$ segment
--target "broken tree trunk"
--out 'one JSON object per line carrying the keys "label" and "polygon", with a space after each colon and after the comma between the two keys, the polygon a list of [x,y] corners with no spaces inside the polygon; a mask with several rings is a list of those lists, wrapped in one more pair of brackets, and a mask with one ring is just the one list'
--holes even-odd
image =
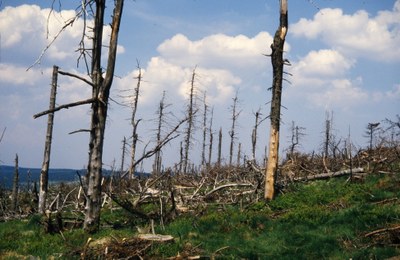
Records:
{"label": "broken tree trunk", "polygon": [[364,168],[354,168],[356,169],[351,169],[343,170],[335,172],[331,172],[319,174],[311,175],[303,177],[293,178],[292,180],[293,182],[302,181],[309,181],[316,180],[329,179],[329,178],[345,176],[355,174],[360,174],[365,173]]}
{"label": "broken tree trunk", "polygon": [[106,123],[109,96],[111,87],[113,81],[117,50],[118,38],[124,0],[118,0],[114,1],[114,9],[113,18],[111,26],[112,30],[109,45],[106,73],[103,74],[101,63],[103,29],[104,25],[104,13],[106,4],[106,0],[97,0],[96,6],[93,31],[92,66],[91,76],[93,85],[92,92],[92,96],[95,100],[92,104],[92,109],[90,133],[88,172],[87,170],[88,185],[85,211],[84,230],[88,233],[98,232],[100,225],[101,191],[102,169],[103,146]]}
{"label": "broken tree trunk", "polygon": [[287,0],[280,0],[280,24],[275,34],[271,47],[272,51],[271,56],[271,60],[273,69],[273,73],[272,96],[270,118],[271,122],[269,146],[269,152],[265,178],[265,189],[264,198],[267,200],[272,200],[275,195],[275,186],[278,164],[279,139],[280,123],[281,93],[282,95],[283,67],[284,67],[283,52],[286,34],[288,29],[288,13]]}
{"label": "broken tree trunk", "polygon": [[[47,130],[46,137],[44,152],[44,156],[41,170],[40,179],[39,197],[38,208],[38,212],[44,214],[46,207],[46,203],[48,188],[48,172],[49,168],[51,151],[52,137],[54,117],[54,112],[48,114]],[[53,65],[53,70],[52,79],[50,99],[49,106],[49,110],[54,110],[56,101],[56,93],[58,77],[58,67]]]}

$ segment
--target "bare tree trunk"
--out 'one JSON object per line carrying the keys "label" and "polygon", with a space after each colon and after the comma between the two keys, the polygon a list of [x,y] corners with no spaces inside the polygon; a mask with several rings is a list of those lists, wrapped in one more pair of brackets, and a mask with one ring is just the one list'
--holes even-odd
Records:
{"label": "bare tree trunk", "polygon": [[332,127],[333,115],[330,116],[328,112],[326,112],[325,126],[325,130],[324,149],[324,158],[328,158],[329,156],[329,147],[332,142]]}
{"label": "bare tree trunk", "polygon": [[[46,207],[46,203],[48,188],[48,173],[50,161],[51,149],[53,128],[54,116],[54,112],[48,114],[47,130],[46,137],[44,152],[44,157],[41,170],[40,179],[39,197],[38,208],[38,213],[44,213]],[[58,76],[58,66],[53,66],[52,82],[51,89],[49,108],[51,110],[55,108]]]}
{"label": "bare tree trunk", "polygon": [[206,101],[206,92],[204,92],[204,98],[203,103],[204,101],[203,116],[203,135],[202,150],[201,159],[201,163],[203,167],[204,168],[206,164],[206,157],[205,153],[206,147],[207,127],[207,115],[208,107]]}
{"label": "bare tree trunk", "polygon": [[185,146],[183,162],[183,172],[187,174],[187,170],[189,162],[189,152],[190,148],[191,138],[193,134],[194,124],[194,116],[196,112],[194,108],[194,97],[195,99],[194,86],[195,77],[196,73],[195,72],[196,68],[195,68],[192,73],[191,86],[190,85],[189,103],[187,112],[188,116],[187,126],[185,140]]}
{"label": "bare tree trunk", "polygon": [[19,183],[19,173],[18,158],[18,154],[16,154],[15,161],[15,168],[14,173],[13,186],[11,198],[11,210],[15,212],[17,210],[18,204]]}
{"label": "bare tree trunk", "polygon": [[231,139],[230,144],[230,152],[229,161],[229,165],[232,165],[233,155],[234,139],[235,141],[236,134],[235,130],[236,126],[236,122],[240,112],[236,112],[237,108],[238,99],[237,95],[238,93],[236,92],[234,99],[233,97],[232,114],[232,124],[230,132],[229,130],[229,135]]}
{"label": "bare tree trunk", "polygon": [[271,111],[270,116],[271,124],[269,146],[269,152],[266,170],[265,181],[265,191],[264,196],[266,200],[272,200],[275,195],[275,187],[278,164],[279,143],[280,121],[281,97],[282,92],[283,70],[284,65],[283,54],[284,45],[288,27],[288,11],[287,0],[280,0],[280,24],[274,36],[273,44],[271,46],[272,51],[271,58],[273,70],[272,98],[271,105]]}
{"label": "bare tree trunk", "polygon": [[126,143],[126,137],[124,136],[123,140],[122,144],[123,142],[122,148],[121,163],[120,172],[119,176],[121,176],[123,174],[125,162],[125,154],[127,141]]}
{"label": "bare tree trunk", "polygon": [[129,170],[129,178],[132,179],[135,173],[135,166],[134,168],[135,163],[136,149],[138,137],[137,131],[138,125],[140,121],[135,119],[138,105],[139,94],[142,77],[141,69],[138,64],[139,73],[137,77],[137,84],[134,92],[134,100],[133,104],[132,111],[131,123],[133,128],[132,135],[131,156],[131,164]]}
{"label": "bare tree trunk", "polygon": [[210,121],[209,132],[209,148],[208,161],[208,165],[211,165],[212,154],[213,142],[213,133],[212,129],[213,117],[213,111],[214,111],[212,108],[211,113]]}
{"label": "bare tree trunk", "polygon": [[[162,97],[162,98],[159,104],[158,115],[158,123],[156,139],[157,145],[160,145],[162,140],[161,141],[161,136],[162,124],[164,119],[165,99],[165,92],[164,90]],[[155,153],[155,157],[153,167],[153,173],[159,174],[161,171],[161,150],[160,150]]]}
{"label": "bare tree trunk", "polygon": [[257,131],[259,124],[259,118],[261,114],[260,113],[260,109],[254,114],[255,116],[255,124],[252,133],[252,155],[254,162],[256,159],[256,153],[257,135]]}
{"label": "bare tree trunk", "polygon": [[120,24],[123,7],[123,0],[115,0],[113,18],[111,27],[112,29],[110,40],[107,64],[106,72],[104,78],[101,64],[102,42],[104,19],[104,12],[106,4],[106,0],[97,0],[94,21],[94,29],[93,41],[91,75],[93,87],[92,96],[95,100],[92,104],[92,111],[90,133],[88,172],[87,170],[88,186],[85,210],[84,230],[89,233],[98,232],[100,225],[101,191],[103,146],[108,106],[108,100],[113,79],[116,60],[117,44]]}
{"label": "bare tree trunk", "polygon": [[240,142],[238,146],[237,161],[237,166],[239,167],[240,166],[241,152],[241,144]]}
{"label": "bare tree trunk", "polygon": [[222,126],[219,131],[218,147],[218,152],[217,165],[220,166],[221,166],[221,162],[222,146]]}

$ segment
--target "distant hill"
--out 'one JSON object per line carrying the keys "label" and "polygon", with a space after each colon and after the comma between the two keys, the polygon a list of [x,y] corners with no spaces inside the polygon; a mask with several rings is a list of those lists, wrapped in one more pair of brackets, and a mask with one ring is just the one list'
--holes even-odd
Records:
{"label": "distant hill", "polygon": [[[78,177],[75,169],[49,169],[49,182],[52,183],[69,182],[78,181]],[[41,169],[37,168],[29,168],[19,167],[19,181],[21,187],[28,185],[28,183],[39,182],[40,173]],[[0,165],[0,186],[8,189],[12,188],[12,185],[14,173],[14,166]],[[84,175],[85,170],[77,170],[83,175]]]}

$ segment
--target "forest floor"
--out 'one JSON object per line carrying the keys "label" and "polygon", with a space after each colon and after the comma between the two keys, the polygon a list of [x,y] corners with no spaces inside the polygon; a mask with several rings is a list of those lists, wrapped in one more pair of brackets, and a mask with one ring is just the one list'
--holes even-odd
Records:
{"label": "forest floor", "polygon": [[[164,242],[144,240],[139,236],[138,229],[143,233],[152,233],[149,221],[141,220],[117,206],[102,210],[101,231],[93,235],[85,234],[81,228],[65,227],[57,232],[50,234],[44,232],[42,218],[36,214],[24,219],[0,222],[0,259],[222,259],[386,259],[400,255],[400,173],[392,174],[378,173],[351,180],[345,177],[291,184],[271,202],[259,202],[245,203],[239,201],[232,204],[213,202],[188,212],[179,214],[166,223],[154,222],[154,233],[172,236],[171,240]],[[63,221],[69,218],[63,215]]]}

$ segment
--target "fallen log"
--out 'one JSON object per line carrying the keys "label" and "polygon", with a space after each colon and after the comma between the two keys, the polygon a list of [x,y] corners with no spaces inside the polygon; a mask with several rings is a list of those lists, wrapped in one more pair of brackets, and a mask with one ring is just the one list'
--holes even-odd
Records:
{"label": "fallen log", "polygon": [[335,172],[331,172],[319,174],[311,175],[303,177],[299,177],[295,178],[292,179],[293,182],[300,181],[306,181],[317,180],[326,179],[330,178],[337,177],[345,176],[353,174],[363,174],[364,172],[364,168],[356,168],[352,169],[349,169]]}
{"label": "fallen log", "polygon": [[174,237],[170,235],[152,234],[139,234],[137,237],[142,240],[151,241],[162,242],[166,242],[174,240]]}

